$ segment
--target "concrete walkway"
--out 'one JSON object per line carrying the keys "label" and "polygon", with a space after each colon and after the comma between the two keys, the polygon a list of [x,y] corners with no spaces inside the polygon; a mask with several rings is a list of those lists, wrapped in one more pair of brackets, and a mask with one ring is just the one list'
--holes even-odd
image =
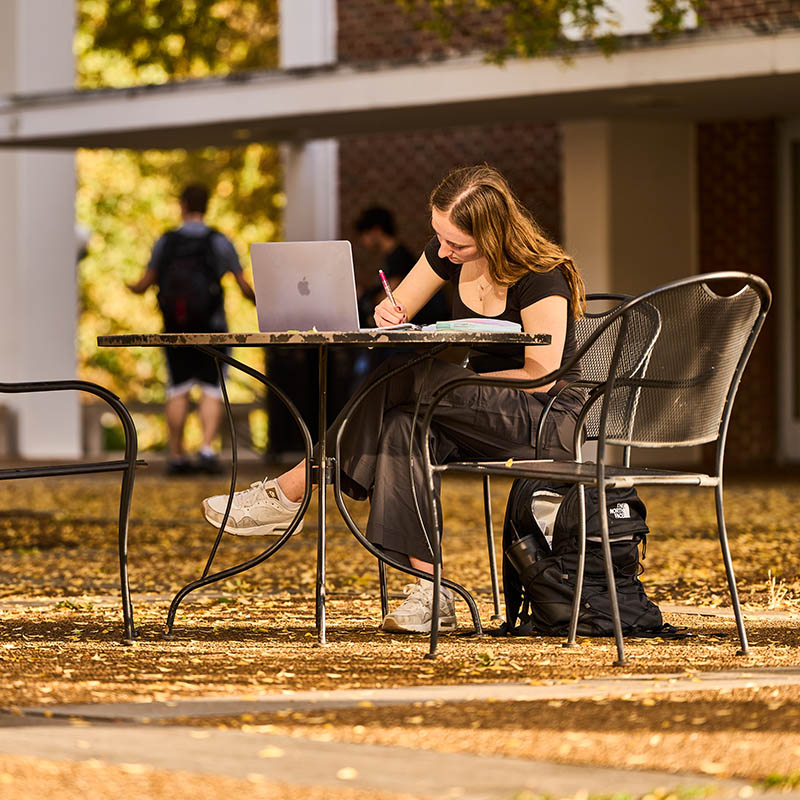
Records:
{"label": "concrete walkway", "polygon": [[232,730],[102,723],[77,726],[61,721],[4,714],[0,716],[0,752],[58,760],[100,760],[107,763],[144,765],[152,768],[244,778],[259,775],[270,781],[309,787],[351,787],[376,791],[401,792],[433,798],[461,798],[465,800],[499,800],[522,790],[559,797],[571,796],[583,790],[600,794],[624,792],[639,797],[657,788],[695,790],[703,797],[702,790],[713,790],[713,799],[755,797],[747,782],[690,775],[566,765],[507,758],[485,757],[382,746],[328,742]]}
{"label": "concrete walkway", "polygon": [[112,721],[142,723],[178,718],[203,718],[272,712],[287,709],[296,710],[353,708],[366,701],[376,705],[403,705],[434,700],[444,702],[491,701],[523,701],[609,697],[670,692],[729,690],[737,688],[774,687],[800,684],[800,667],[777,667],[742,671],[726,671],[699,673],[683,673],[586,679],[569,682],[438,685],[394,688],[308,691],[221,698],[217,697],[167,702],[141,702],[110,704],[58,705],[37,706],[20,709],[25,714],[69,718],[77,717],[90,721]]}
{"label": "concrete walkway", "polygon": [[[800,667],[705,673],[622,677],[541,684],[487,684],[309,692],[230,698],[213,698],[161,703],[134,703],[33,707],[0,714],[0,753],[83,761],[91,758],[118,764],[138,764],[153,768],[236,777],[258,776],[295,786],[340,787],[347,785],[365,790],[403,792],[433,798],[502,799],[522,790],[555,797],[571,796],[583,791],[593,794],[627,793],[636,798],[658,788],[712,792],[715,799],[759,796],[747,781],[716,779],[710,776],[578,766],[509,758],[442,753],[397,747],[332,742],[237,730],[146,724],[151,721],[180,717],[205,718],[290,709],[328,709],[354,707],[367,701],[375,705],[402,705],[433,700],[454,704],[472,700],[521,701],[619,696],[681,691],[697,691],[800,684]],[[780,794],[780,798],[800,798],[800,793]]]}

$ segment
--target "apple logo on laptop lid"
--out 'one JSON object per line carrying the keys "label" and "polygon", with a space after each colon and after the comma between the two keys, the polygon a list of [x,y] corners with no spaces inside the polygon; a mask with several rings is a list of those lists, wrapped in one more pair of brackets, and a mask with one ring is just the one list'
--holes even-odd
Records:
{"label": "apple logo on laptop lid", "polygon": [[310,290],[309,283],[304,275],[302,280],[297,283],[297,289],[300,295],[305,296],[310,295]]}

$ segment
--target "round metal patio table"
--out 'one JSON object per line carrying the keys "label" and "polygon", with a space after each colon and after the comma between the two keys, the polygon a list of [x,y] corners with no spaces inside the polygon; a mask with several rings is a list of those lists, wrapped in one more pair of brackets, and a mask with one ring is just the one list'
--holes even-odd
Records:
{"label": "round metal patio table", "polygon": [[[449,348],[485,345],[545,345],[550,343],[550,335],[508,332],[388,330],[378,328],[351,332],[296,331],[247,333],[171,333],[114,335],[99,336],[97,342],[100,347],[192,347],[214,358],[218,368],[232,444],[232,472],[228,504],[235,490],[238,463],[235,428],[220,362],[224,363],[251,376],[279,397],[297,423],[305,442],[306,490],[293,523],[260,554],[232,567],[211,574],[211,567],[222,537],[227,515],[219,529],[201,577],[184,586],[175,596],[169,609],[165,633],[170,636],[180,602],[192,591],[215,582],[227,579],[263,563],[289,540],[308,507],[314,482],[323,487],[332,482],[336,502],[343,519],[356,538],[379,560],[381,581],[385,588],[385,564],[419,577],[422,573],[392,560],[371,544],[360,531],[347,510],[341,493],[338,465],[326,448],[327,415],[328,353],[330,347],[366,348],[383,347],[414,349],[407,362],[384,375],[382,379],[358,390],[345,407],[353,412],[372,388],[412,365],[440,354]],[[224,350],[229,347],[312,348],[318,349],[318,446],[314,447],[308,426],[288,396],[268,376],[228,355]],[[316,626],[319,644],[326,644],[325,591],[326,565],[326,524],[327,506],[326,491],[320,490],[318,501],[317,563],[316,574]],[[450,584],[468,602],[475,621],[476,611],[471,596],[457,584]],[[346,427],[341,428],[336,448]],[[385,590],[381,600],[385,607]]]}

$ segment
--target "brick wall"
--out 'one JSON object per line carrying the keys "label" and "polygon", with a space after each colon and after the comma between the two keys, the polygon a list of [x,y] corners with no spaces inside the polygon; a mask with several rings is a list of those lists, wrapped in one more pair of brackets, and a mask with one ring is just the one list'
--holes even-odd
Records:
{"label": "brick wall", "polygon": [[432,189],[451,167],[487,162],[505,174],[520,198],[546,230],[558,239],[560,232],[560,142],[557,125],[512,124],[504,125],[343,138],[340,142],[340,201],[343,236],[353,236],[353,223],[363,207],[374,204],[384,205],[395,213],[402,238],[414,250],[420,250],[431,236],[427,199]]}
{"label": "brick wall", "polygon": [[[504,28],[502,9],[465,14],[459,22],[459,28],[448,41],[444,42],[433,32],[422,30],[415,24],[424,18],[424,12],[409,15],[392,0],[338,0],[338,44],[339,60],[347,63],[462,53],[480,48],[482,43],[495,43],[502,39]],[[800,3],[796,0],[706,0],[699,15],[705,24],[716,27],[731,24],[773,25],[790,22],[800,22]]]}
{"label": "brick wall", "polygon": [[728,24],[745,24],[754,23],[766,25],[800,20],[800,4],[795,0],[706,0],[705,5],[700,12],[701,19],[710,26],[718,26]]}
{"label": "brick wall", "polygon": [[[776,130],[773,120],[700,123],[697,128],[699,229],[699,263],[701,272],[720,270],[740,270],[756,274],[767,280],[774,292],[777,286],[776,219]],[[730,467],[743,468],[774,461],[777,450],[777,398],[775,390],[778,367],[776,356],[776,338],[777,316],[773,308],[753,352],[738,393],[728,441],[726,462]]]}
{"label": "brick wall", "polygon": [[[340,205],[342,237],[353,238],[353,221],[364,207],[375,204],[384,205],[396,214],[400,236],[412,250],[420,250],[431,236],[427,204],[430,192],[447,171],[453,167],[485,162],[500,169],[507,177],[520,198],[546,230],[557,239],[560,235],[560,144],[558,128],[555,124],[511,124],[464,127],[450,130],[422,130],[410,133],[344,137],[340,141]],[[474,49],[475,38],[456,34],[446,45],[434,34],[418,30],[413,21],[393,0],[338,0],[338,59],[343,63],[442,54]],[[501,30],[501,17],[494,12],[465,18],[465,25],[473,33],[484,29]],[[373,266],[367,254],[356,251],[357,261],[367,270]]]}
{"label": "brick wall", "polygon": [[[343,237],[353,237],[352,223],[365,205],[379,203],[395,211],[401,236],[412,249],[419,250],[430,236],[426,197],[443,174],[454,166],[485,161],[503,170],[523,202],[557,241],[561,235],[561,156],[558,124],[504,125],[343,138],[340,143],[340,202]],[[771,121],[734,121],[698,125],[698,183],[700,270],[739,269],[759,274],[776,288],[775,173],[775,124]],[[415,29],[413,23],[392,0],[339,0],[339,60],[344,63],[442,54],[473,49],[474,38],[456,36],[445,45],[434,35]],[[776,315],[773,311],[753,353],[737,398],[727,451],[729,467],[745,467],[774,461],[777,450],[777,403],[765,403],[765,386],[774,386],[778,366],[775,355]],[[754,22],[771,23],[797,14],[797,0],[708,0],[703,16],[710,25]],[[479,24],[497,30],[498,19],[481,16]],[[364,254],[356,250],[357,260],[366,268],[373,268]]]}
{"label": "brick wall", "polygon": [[409,15],[393,0],[338,0],[337,12],[338,22],[337,38],[339,61],[349,63],[363,61],[390,60],[424,56],[434,56],[474,50],[480,40],[487,37],[491,42],[503,28],[502,14],[497,11],[485,11],[478,14],[465,14],[459,25],[463,32],[456,31],[446,43],[437,34],[419,29],[414,23],[422,18],[420,14]]}

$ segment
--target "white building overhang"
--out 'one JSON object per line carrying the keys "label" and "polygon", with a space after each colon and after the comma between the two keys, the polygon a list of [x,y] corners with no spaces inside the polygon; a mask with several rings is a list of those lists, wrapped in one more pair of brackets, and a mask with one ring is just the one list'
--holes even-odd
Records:
{"label": "white building overhang", "polygon": [[594,51],[577,53],[569,62],[559,57],[510,61],[500,67],[473,56],[399,64],[379,64],[366,67],[338,66],[240,74],[227,77],[127,89],[80,91],[0,99],[0,147],[51,148],[99,147],[156,148],[226,146],[251,141],[303,140],[346,135],[503,122],[597,118],[702,119],[800,116],[800,30],[790,29],[766,33],[738,29],[721,32],[687,34],[664,44],[632,40],[611,58]]}

